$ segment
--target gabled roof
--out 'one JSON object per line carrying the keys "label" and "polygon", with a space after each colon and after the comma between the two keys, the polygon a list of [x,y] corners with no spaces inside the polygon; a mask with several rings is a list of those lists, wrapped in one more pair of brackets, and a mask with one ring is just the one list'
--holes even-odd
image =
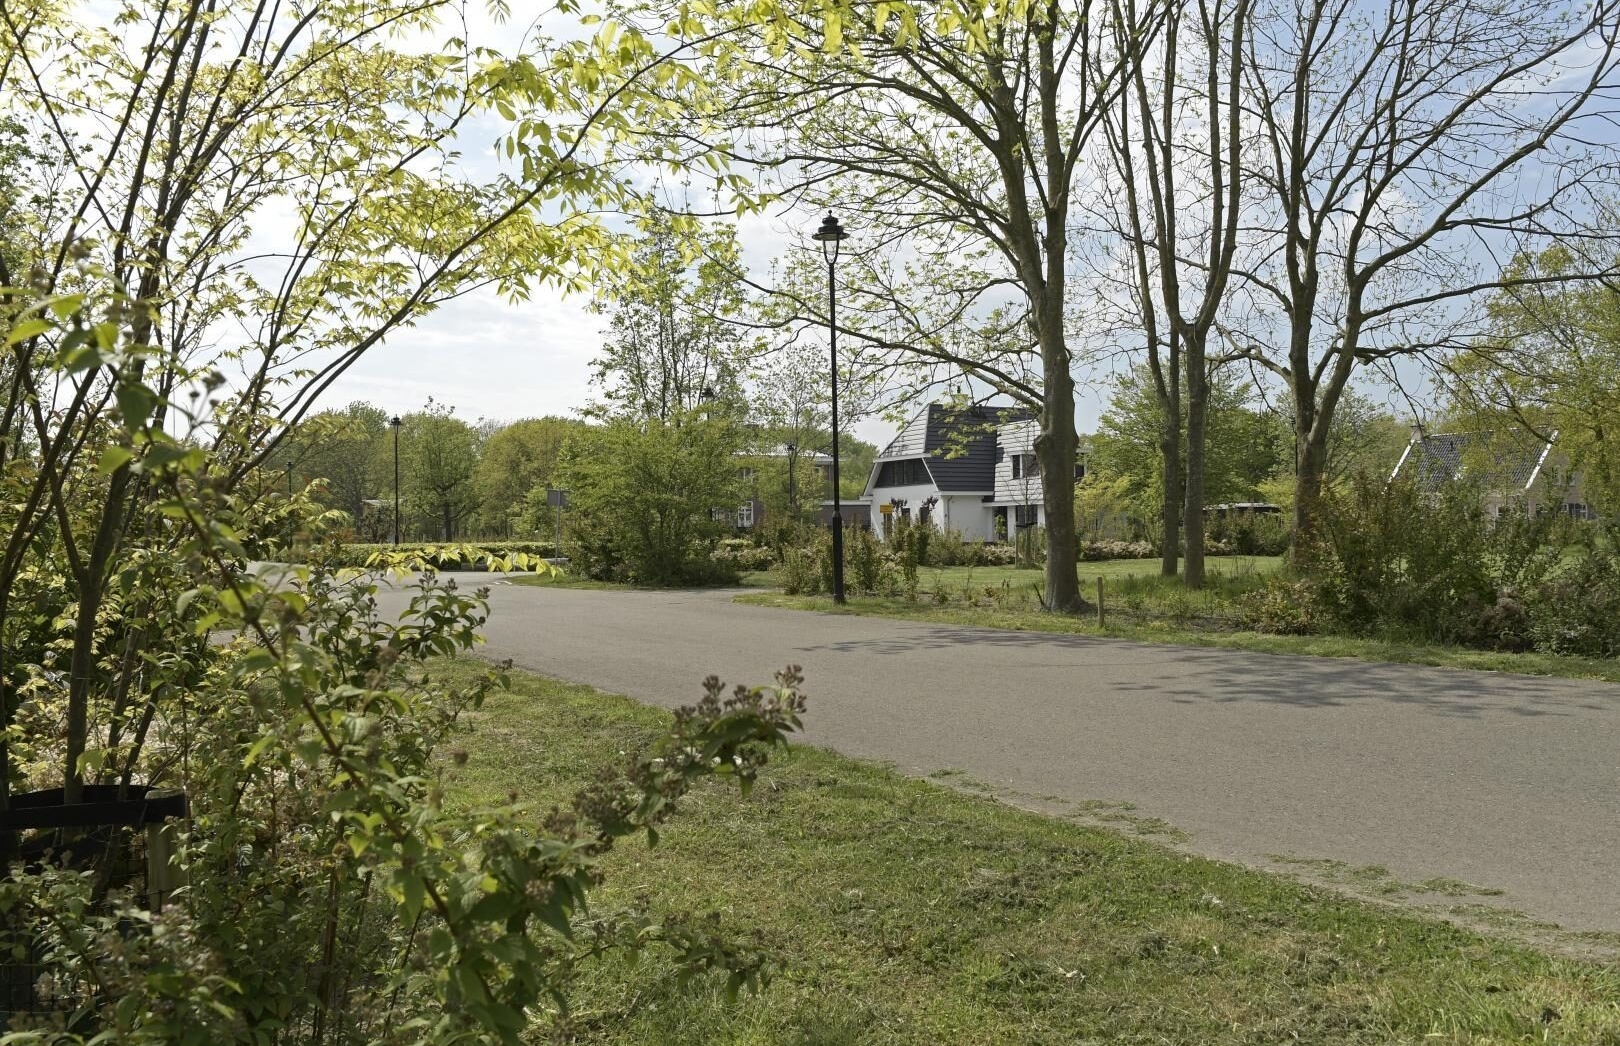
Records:
{"label": "gabled roof", "polygon": [[1474,476],[1491,487],[1506,491],[1523,491],[1535,482],[1550,447],[1548,442],[1528,437],[1491,441],[1489,433],[1450,433],[1421,436],[1413,439],[1390,479],[1406,478],[1422,490],[1433,491],[1445,483],[1461,479],[1472,468]]}
{"label": "gabled roof", "polygon": [[1033,416],[1027,409],[1019,407],[976,406],[960,408],[945,404],[932,404],[909,423],[877,457],[878,464],[890,460],[924,458],[938,488],[943,492],[991,492],[994,488],[996,427],[1007,422],[1027,420]]}

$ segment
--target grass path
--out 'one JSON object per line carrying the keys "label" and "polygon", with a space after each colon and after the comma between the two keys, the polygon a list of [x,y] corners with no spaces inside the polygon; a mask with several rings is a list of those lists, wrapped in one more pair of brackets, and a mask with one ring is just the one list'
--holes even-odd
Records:
{"label": "grass path", "polygon": [[[1613,964],[1552,957],[1506,939],[1483,936],[1275,876],[1181,854],[1144,838],[1022,810],[818,749],[798,747],[773,759],[749,800],[717,784],[695,792],[653,850],[636,841],[610,855],[595,915],[645,892],[668,910],[718,914],[723,924],[751,934],[777,958],[776,977],[763,994],[728,1006],[716,983],[681,992],[654,955],[633,966],[610,960],[591,969],[580,986],[575,1042],[598,1044],[858,1046],[1114,1043],[1567,1043],[1620,1044],[1620,970]],[[465,766],[447,768],[447,802],[471,804],[516,797],[544,808],[664,726],[668,714],[617,697],[516,672],[512,692],[495,696],[475,717]]]}

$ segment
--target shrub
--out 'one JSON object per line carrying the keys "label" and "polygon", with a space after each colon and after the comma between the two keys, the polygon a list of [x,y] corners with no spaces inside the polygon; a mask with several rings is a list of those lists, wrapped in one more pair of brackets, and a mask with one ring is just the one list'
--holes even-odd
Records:
{"label": "shrub", "polygon": [[823,569],[825,563],[830,570],[829,556],[817,545],[784,549],[776,567],[776,576],[785,593],[791,595],[813,595],[826,591],[831,585],[824,584]]}
{"label": "shrub", "polygon": [[[489,558],[506,559],[519,555],[549,559],[558,557],[558,546],[552,541],[508,541],[467,544],[413,543],[396,546],[389,543],[345,543],[336,546],[324,555],[325,562],[338,567],[362,568],[372,564],[374,558],[398,553],[417,556],[440,571],[480,570],[487,569]],[[473,555],[466,554],[466,550],[472,550]]]}
{"label": "shrub", "polygon": [[1555,577],[1542,583],[1528,600],[1530,640],[1536,648],[1550,653],[1602,657],[1620,657],[1620,553],[1611,548],[1591,548]]}
{"label": "shrub", "polygon": [[862,529],[846,530],[845,549],[846,583],[848,588],[857,594],[874,595],[892,594],[898,587],[899,573],[896,557],[884,547],[870,530]]}
{"label": "shrub", "polygon": [[739,503],[734,453],[743,437],[729,421],[689,416],[673,422],[620,420],[578,431],[568,440],[555,481],[571,490],[570,529],[575,538],[576,570],[592,578],[665,586],[709,583],[735,577],[735,567],[709,557],[713,544],[731,528],[717,508]]}
{"label": "shrub", "polygon": [[1323,498],[1319,539],[1309,556],[1322,612],[1341,630],[1362,633],[1384,632],[1433,641],[1470,643],[1477,640],[1485,609],[1496,602],[1498,589],[1488,568],[1486,523],[1478,492],[1467,484],[1451,483],[1432,495],[1401,483],[1387,483],[1364,475],[1354,479],[1345,492]]}
{"label": "shrub", "polygon": [[737,571],[756,571],[767,570],[774,566],[777,560],[776,550],[767,546],[757,546],[745,540],[737,539],[728,539],[721,542],[719,546],[711,553],[710,558],[716,562],[727,565]]}
{"label": "shrub", "polygon": [[1147,559],[1156,558],[1159,554],[1157,549],[1152,543],[1143,541],[1110,541],[1090,542],[1081,546],[1079,558],[1083,561],[1096,561],[1116,559]]}
{"label": "shrub", "polygon": [[1242,622],[1254,631],[1282,635],[1308,635],[1316,630],[1316,586],[1308,579],[1273,576],[1259,589],[1241,596],[1237,602]]}

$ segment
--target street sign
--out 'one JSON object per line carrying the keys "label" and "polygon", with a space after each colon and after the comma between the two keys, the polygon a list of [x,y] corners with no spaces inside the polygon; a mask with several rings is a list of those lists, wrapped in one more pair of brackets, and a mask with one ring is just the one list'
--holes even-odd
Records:
{"label": "street sign", "polygon": [[549,507],[558,508],[564,508],[568,507],[568,497],[569,491],[553,488],[547,488],[547,503]]}
{"label": "street sign", "polygon": [[880,513],[885,516],[894,514],[894,505],[888,503],[880,504]]}

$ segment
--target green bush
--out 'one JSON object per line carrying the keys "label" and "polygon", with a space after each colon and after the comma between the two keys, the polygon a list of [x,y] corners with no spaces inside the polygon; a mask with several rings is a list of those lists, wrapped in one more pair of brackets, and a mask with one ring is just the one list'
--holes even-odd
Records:
{"label": "green bush", "polygon": [[1239,597],[1238,604],[1243,624],[1254,631],[1281,635],[1306,635],[1316,631],[1317,607],[1316,588],[1310,580],[1278,575],[1274,575],[1259,589]]}
{"label": "green bush", "polygon": [[755,545],[744,539],[726,539],[710,554],[710,558],[718,563],[726,565],[737,571],[757,571],[768,570],[776,564],[778,558],[776,550],[768,546]]}
{"label": "green bush", "polygon": [[1529,635],[1535,647],[1550,653],[1603,657],[1620,657],[1620,554],[1612,547],[1595,547],[1588,550],[1558,575],[1542,583],[1528,599]]}
{"label": "green bush", "polygon": [[658,587],[736,582],[737,565],[712,558],[711,550],[732,528],[721,509],[738,504],[743,496],[737,482],[734,452],[741,446],[742,433],[726,420],[693,415],[670,421],[620,419],[573,433],[564,449],[555,481],[571,490],[572,507],[569,524],[574,543],[569,549],[573,571],[598,580],[620,580]]}
{"label": "green bush", "polygon": [[[558,557],[557,545],[551,541],[510,541],[448,546],[437,543],[409,543],[396,546],[388,543],[347,543],[339,545],[328,554],[326,560],[331,566],[361,568],[370,565],[376,557],[398,553],[417,556],[440,571],[471,570],[487,569],[488,560],[475,554],[504,559],[519,555],[548,559]],[[475,555],[470,557],[463,553],[472,549]]]}

